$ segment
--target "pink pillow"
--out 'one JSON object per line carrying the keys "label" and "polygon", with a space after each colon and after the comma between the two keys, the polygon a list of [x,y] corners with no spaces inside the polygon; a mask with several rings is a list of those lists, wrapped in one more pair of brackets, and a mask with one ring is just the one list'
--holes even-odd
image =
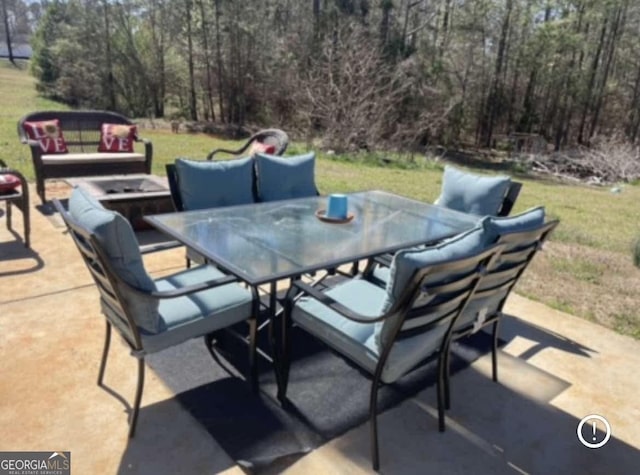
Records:
{"label": "pink pillow", "polygon": [[101,131],[100,141],[98,149],[99,152],[133,152],[133,143],[137,136],[137,126],[133,125],[113,124],[102,124]]}
{"label": "pink pillow", "polygon": [[276,150],[275,145],[271,145],[255,141],[257,142],[253,142],[249,152],[250,155],[253,155],[257,153],[275,154]]}
{"label": "pink pillow", "polygon": [[38,141],[43,152],[47,154],[59,154],[68,152],[67,146],[65,142],[59,120],[54,118],[53,120],[32,122],[26,121],[23,125],[28,138],[32,140]]}

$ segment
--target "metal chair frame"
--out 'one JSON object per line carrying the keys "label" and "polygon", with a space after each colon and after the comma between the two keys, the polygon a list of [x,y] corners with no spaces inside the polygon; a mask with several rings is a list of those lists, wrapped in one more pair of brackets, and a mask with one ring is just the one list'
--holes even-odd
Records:
{"label": "metal chair frame", "polygon": [[[488,270],[482,282],[482,286],[477,289],[472,299],[485,299],[506,291],[499,303],[495,312],[486,316],[483,322],[475,322],[460,328],[454,328],[452,334],[452,341],[463,338],[487,326],[492,325],[492,380],[498,383],[498,367],[497,360],[499,336],[499,326],[503,313],[503,308],[511,292],[538,251],[542,249],[544,243],[559,223],[558,219],[546,223],[536,229],[520,232],[507,233],[500,236],[496,243],[503,247],[500,256]],[[447,391],[446,398],[446,408],[450,409],[450,396]],[[447,380],[449,377],[449,361],[447,361]],[[449,383],[445,387],[450,388]]]}
{"label": "metal chair frame", "polygon": [[[437,396],[438,404],[438,426],[440,431],[445,431],[445,397],[448,380],[446,373],[450,343],[454,323],[472,297],[488,267],[492,266],[503,246],[495,245],[477,255],[463,259],[449,261],[438,265],[423,268],[416,271],[401,296],[387,312],[376,318],[360,315],[347,308],[316,288],[297,280],[292,283],[284,303],[284,313],[281,320],[282,350],[278,356],[281,375],[278,391],[278,398],[285,406],[288,402],[286,396],[290,364],[290,329],[292,325],[291,316],[295,300],[300,297],[301,293],[311,296],[349,320],[371,324],[396,316],[397,320],[390,333],[388,340],[381,350],[373,377],[370,395],[369,417],[370,423],[370,439],[373,470],[379,470],[379,455],[377,417],[377,393],[382,381],[382,372],[395,342],[400,338],[426,332],[440,324],[448,324],[447,330],[437,350],[425,362],[438,358]],[[405,328],[405,323],[417,317],[441,312],[441,316],[435,320]],[[456,277],[446,283],[429,283],[429,277],[445,273]],[[413,307],[422,292],[428,292],[430,296],[437,296],[424,305]]]}
{"label": "metal chair frame", "polygon": [[[58,200],[54,199],[53,204],[62,217],[79,251],[99,290],[101,305],[106,321],[106,330],[103,350],[97,382],[98,386],[104,387],[103,382],[110,345],[112,326],[115,326],[131,350],[131,355],[138,359],[138,372],[135,396],[129,419],[129,438],[134,437],[143,390],[145,370],[144,359],[148,353],[144,348],[138,327],[118,287],[123,285],[143,298],[169,299],[187,295],[239,281],[236,277],[229,276],[168,291],[148,291],[134,287],[120,278],[114,270],[95,235],[78,223],[64,208]],[[258,387],[256,356],[256,337],[259,300],[256,292],[252,288],[253,300],[251,315],[247,319],[249,326],[249,363],[250,373],[247,378],[255,392]],[[215,360],[219,361],[212,348],[208,343],[207,348]],[[207,336],[203,335],[207,344]],[[105,311],[105,307],[111,311]]]}

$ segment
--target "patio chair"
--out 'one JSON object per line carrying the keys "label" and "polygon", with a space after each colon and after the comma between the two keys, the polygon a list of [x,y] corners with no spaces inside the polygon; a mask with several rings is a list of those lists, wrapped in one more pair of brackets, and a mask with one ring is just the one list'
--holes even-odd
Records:
{"label": "patio chair", "polygon": [[[487,326],[492,325],[492,380],[498,381],[497,355],[499,336],[499,324],[503,314],[502,310],[507,299],[520,278],[536,254],[559,223],[555,220],[544,223],[545,215],[544,208],[538,207],[513,217],[499,218],[487,218],[483,224],[492,241],[503,246],[501,253],[494,266],[488,269],[488,274],[483,280],[466,308],[454,326],[452,340],[457,340],[474,333]],[[446,395],[448,409],[450,405],[448,391]]]}
{"label": "patio chair", "polygon": [[485,268],[491,265],[500,249],[499,245],[486,248],[483,229],[477,228],[458,239],[433,249],[400,251],[394,258],[394,278],[386,290],[359,278],[352,278],[324,291],[298,280],[293,282],[285,300],[285,311],[282,320],[282,353],[279,365],[281,375],[278,396],[283,404],[287,405],[286,393],[289,380],[290,327],[294,323],[355,363],[372,376],[369,411],[372,463],[374,470],[379,469],[379,457],[377,431],[377,394],[380,384],[390,384],[426,361],[438,360],[437,373],[438,424],[440,432],[445,430],[444,408],[445,372],[451,332],[456,319],[464,309],[479,283]]}
{"label": "patio chair", "polygon": [[[433,204],[446,207],[462,212],[484,216],[490,216],[505,217],[509,215],[522,188],[522,183],[513,181],[508,177],[489,177],[463,172],[451,166],[446,166],[443,181],[441,194]],[[363,272],[369,275],[369,279],[375,279],[384,284],[388,279],[389,268],[393,257],[390,253],[369,260]]]}
{"label": "patio chair", "polygon": [[235,155],[241,155],[256,143],[262,144],[265,146],[258,150],[275,155],[283,155],[289,143],[288,135],[283,131],[279,129],[263,129],[252,135],[242,147],[236,150],[232,150],[221,148],[215,149],[207,155],[207,160],[212,160],[217,153],[223,153]]}
{"label": "patio chair", "polygon": [[[0,181],[0,201],[6,202],[6,221],[7,229],[12,230],[12,207],[14,206],[22,212],[23,222],[23,226],[24,246],[30,248],[30,222],[29,191],[28,184],[25,177],[19,172],[7,167],[6,163],[0,159],[0,176],[5,177],[9,177],[17,183],[9,182],[3,185]],[[19,183],[19,188],[13,186]]]}
{"label": "patio chair", "polygon": [[481,216],[507,216],[511,211],[522,187],[522,183],[513,181],[507,176],[499,176],[491,177],[464,172],[452,166],[446,166],[443,176],[441,195],[436,199],[435,204],[464,212]]}
{"label": "patio chair", "polygon": [[[176,211],[185,211],[251,203],[255,202],[254,165],[251,157],[217,162],[191,160],[178,158],[175,163],[166,165],[166,172],[172,200]],[[205,262],[205,258],[187,247],[186,256],[187,267],[190,267],[192,261],[199,263]]]}
{"label": "patio chair", "polygon": [[[256,349],[256,317],[258,310],[257,294],[238,284],[237,279],[206,265],[173,274],[154,280],[146,273],[135,235],[128,221],[118,213],[104,209],[97,201],[76,187],[69,200],[69,211],[65,210],[59,201],[54,200],[54,206],[62,217],[99,291],[101,309],[106,319],[106,335],[97,383],[102,386],[110,343],[112,326],[118,331],[131,350],[131,355],[138,359],[138,375],[136,392],[129,420],[129,438],[134,436],[144,383],[145,356],[181,343],[195,337],[203,336],[243,321],[249,324],[249,379],[253,388],[257,390],[257,377],[255,361]],[[206,345],[212,356],[217,360],[213,348]]]}

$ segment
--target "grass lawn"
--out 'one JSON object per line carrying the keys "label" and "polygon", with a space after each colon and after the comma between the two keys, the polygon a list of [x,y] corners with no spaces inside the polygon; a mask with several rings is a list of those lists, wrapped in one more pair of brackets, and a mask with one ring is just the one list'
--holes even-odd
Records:
{"label": "grass lawn", "polygon": [[[549,216],[562,220],[545,251],[538,255],[516,289],[524,295],[562,310],[603,324],[618,331],[640,339],[640,269],[634,267],[631,252],[633,243],[640,235],[640,186],[624,185],[620,193],[614,194],[606,187],[602,188],[563,184],[535,177],[517,176],[524,185],[513,214],[535,206],[544,205]],[[443,162],[431,162],[406,168],[380,165],[361,160],[355,156],[350,160],[338,159],[320,153],[317,163],[317,183],[322,193],[375,189],[381,189],[431,202],[439,195]],[[0,110],[0,157],[32,179],[33,174],[29,149],[19,143],[16,130],[17,121],[23,115],[34,110],[59,109],[65,106],[37,97],[35,84],[26,69],[16,69],[5,61],[0,61],[0,95],[3,99],[3,106]],[[232,146],[238,145],[201,134],[172,134],[163,122],[158,127],[141,130],[141,135],[152,140],[154,147],[153,173],[164,175],[164,165],[179,157],[204,158],[211,149],[224,145]],[[309,148],[303,143],[293,143],[288,153],[305,152]]]}

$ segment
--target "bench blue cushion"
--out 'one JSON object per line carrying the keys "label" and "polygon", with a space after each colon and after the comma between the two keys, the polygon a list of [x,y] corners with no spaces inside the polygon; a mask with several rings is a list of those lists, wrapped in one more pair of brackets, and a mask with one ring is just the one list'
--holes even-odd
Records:
{"label": "bench blue cushion", "polygon": [[495,216],[500,209],[511,182],[510,177],[506,176],[489,177],[463,172],[451,166],[446,166],[444,171],[441,195],[436,199],[436,204],[452,209],[482,216],[490,215]]}
{"label": "bench blue cushion", "polygon": [[237,159],[217,162],[213,161],[197,161],[178,158],[175,163],[178,180],[178,188],[185,210],[191,210],[254,203],[253,188],[253,162],[252,158]]}
{"label": "bench blue cushion", "polygon": [[317,189],[315,183],[315,153],[311,152],[303,155],[282,157],[259,153],[255,155],[256,165],[257,190],[259,201],[266,202],[280,200],[313,196],[317,195]]}

